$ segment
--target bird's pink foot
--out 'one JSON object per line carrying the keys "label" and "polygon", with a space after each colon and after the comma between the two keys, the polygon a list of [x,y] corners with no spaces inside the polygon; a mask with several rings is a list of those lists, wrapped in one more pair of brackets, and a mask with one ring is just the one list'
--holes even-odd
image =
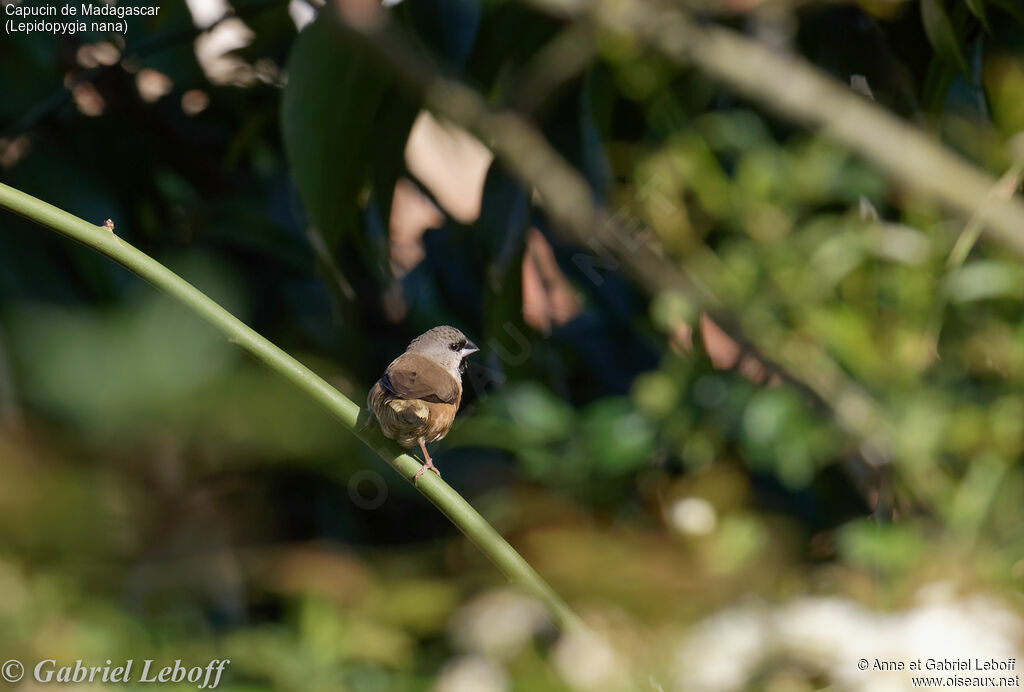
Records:
{"label": "bird's pink foot", "polygon": [[440,479],[441,475],[440,472],[434,464],[429,454],[426,449],[424,442],[420,439],[419,443],[424,459],[424,463],[414,476],[414,486],[418,480],[428,469],[437,474]]}

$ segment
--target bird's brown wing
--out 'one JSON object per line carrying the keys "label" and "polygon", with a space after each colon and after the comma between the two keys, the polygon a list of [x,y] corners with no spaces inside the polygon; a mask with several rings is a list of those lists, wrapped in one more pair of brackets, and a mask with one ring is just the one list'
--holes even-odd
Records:
{"label": "bird's brown wing", "polygon": [[426,357],[411,353],[405,353],[390,364],[381,380],[383,386],[398,396],[407,399],[419,399],[429,402],[437,403],[458,404],[461,392],[460,383],[445,369]]}

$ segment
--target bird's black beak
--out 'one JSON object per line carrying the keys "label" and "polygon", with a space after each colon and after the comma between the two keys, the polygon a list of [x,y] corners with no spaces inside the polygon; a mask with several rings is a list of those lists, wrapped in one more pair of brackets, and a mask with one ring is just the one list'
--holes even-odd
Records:
{"label": "bird's black beak", "polygon": [[480,349],[471,341],[467,339],[465,344],[460,351],[460,355],[463,360],[470,355],[479,351]]}

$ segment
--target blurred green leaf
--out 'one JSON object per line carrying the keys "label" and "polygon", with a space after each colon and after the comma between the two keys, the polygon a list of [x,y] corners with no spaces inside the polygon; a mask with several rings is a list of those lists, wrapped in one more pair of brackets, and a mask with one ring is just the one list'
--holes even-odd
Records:
{"label": "blurred green leaf", "polygon": [[764,390],[754,395],[744,414],[744,433],[751,443],[758,446],[769,445],[779,439],[785,432],[789,422],[797,413],[797,404],[792,393],[782,390]]}
{"label": "blurred green leaf", "polygon": [[763,547],[767,538],[764,528],[759,520],[749,515],[730,514],[723,519],[716,532],[716,540],[706,547],[711,569],[716,572],[724,574],[733,573],[746,567]]}
{"label": "blurred green leaf", "polygon": [[459,602],[459,595],[454,584],[440,580],[416,579],[378,584],[379,588],[373,591],[370,597],[362,601],[356,610],[365,619],[389,624],[419,635],[435,634],[442,630],[445,622]]}
{"label": "blurred green leaf", "polygon": [[986,31],[990,31],[985,10],[985,0],[964,0],[966,5],[970,11],[982,24]]}
{"label": "blurred green leaf", "polygon": [[990,4],[997,7],[1010,15],[1019,22],[1024,22],[1024,8],[1015,0],[987,0]]}
{"label": "blurred green leaf", "polygon": [[354,52],[340,37],[333,34],[327,18],[320,18],[304,29],[295,40],[288,63],[289,79],[282,98],[281,122],[285,151],[310,220],[322,233],[332,248],[340,235],[357,229],[359,193],[367,183],[369,171],[391,171],[378,180],[377,194],[389,205],[406,138],[412,123],[413,111],[401,97],[392,80],[379,71],[371,60]]}
{"label": "blurred green leaf", "polygon": [[972,538],[976,537],[989,515],[1000,487],[1006,476],[1008,465],[1004,459],[994,454],[984,454],[971,460],[966,476],[958,488],[952,503],[948,510],[947,520],[951,528],[958,533]]}
{"label": "blurred green leaf", "polygon": [[871,520],[864,520],[850,523],[843,527],[838,536],[838,546],[843,557],[855,566],[865,569],[880,569],[887,573],[896,574],[906,571],[916,564],[926,551],[926,542],[919,529],[914,524],[881,524]]}
{"label": "blurred green leaf", "polygon": [[587,407],[583,414],[583,427],[582,432],[592,463],[597,470],[610,474],[624,473],[648,464],[655,438],[653,427],[647,419],[633,408],[627,398],[606,398]]}
{"label": "blurred green leaf", "polygon": [[646,415],[654,419],[663,418],[671,413],[678,405],[681,394],[679,384],[667,374],[659,372],[641,375],[633,383],[633,397],[639,409]]}
{"label": "blurred green leaf", "polygon": [[987,60],[982,74],[983,82],[991,104],[994,121],[1004,136],[1011,136],[1024,130],[1024,61],[1021,57],[997,53]]}
{"label": "blurred green leaf", "polygon": [[683,293],[664,291],[656,295],[651,304],[651,318],[658,327],[666,332],[671,333],[682,324],[692,324],[700,316],[692,302]]}
{"label": "blurred green leaf", "polygon": [[951,273],[946,282],[947,292],[953,302],[962,303],[998,298],[1012,298],[1018,300],[1024,297],[1024,268],[1014,263],[1005,263],[989,261],[976,261],[965,265]]}
{"label": "blurred green leaf", "polygon": [[575,417],[571,408],[544,388],[536,384],[525,383],[519,386],[507,390],[503,399],[499,404],[515,424],[525,431],[529,430],[537,442],[551,441],[565,438]]}
{"label": "blurred green leaf", "polygon": [[[486,318],[484,328],[488,339],[504,340],[512,333],[525,334],[529,331],[524,323],[523,267],[530,216],[529,196],[522,184],[496,163],[492,163],[485,177],[480,216],[474,224],[473,235],[486,249],[484,312]],[[509,361],[504,364],[505,375],[513,375],[524,372],[526,363]]]}
{"label": "blurred green leaf", "polygon": [[950,17],[945,8],[943,0],[921,0],[921,15],[926,35],[934,50],[946,60],[957,65],[961,72],[967,74],[967,65],[961,50],[959,41],[956,34]]}
{"label": "blurred green leaf", "polygon": [[187,397],[222,372],[237,358],[237,352],[184,308],[161,296],[153,295],[138,303],[131,312],[105,313],[93,310],[75,310],[36,305],[15,315],[20,328],[14,333],[16,354],[24,369],[29,396],[92,433],[110,434],[119,431],[165,407],[187,404]]}

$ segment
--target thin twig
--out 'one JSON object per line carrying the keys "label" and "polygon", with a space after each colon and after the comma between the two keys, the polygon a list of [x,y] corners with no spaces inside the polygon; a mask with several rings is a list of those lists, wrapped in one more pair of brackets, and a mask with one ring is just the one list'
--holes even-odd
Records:
{"label": "thin twig", "polygon": [[581,23],[575,23],[565,29],[541,49],[524,67],[510,88],[511,96],[509,100],[517,110],[529,114],[537,113],[553,96],[558,89],[583,73],[594,60],[596,49],[592,28]]}

